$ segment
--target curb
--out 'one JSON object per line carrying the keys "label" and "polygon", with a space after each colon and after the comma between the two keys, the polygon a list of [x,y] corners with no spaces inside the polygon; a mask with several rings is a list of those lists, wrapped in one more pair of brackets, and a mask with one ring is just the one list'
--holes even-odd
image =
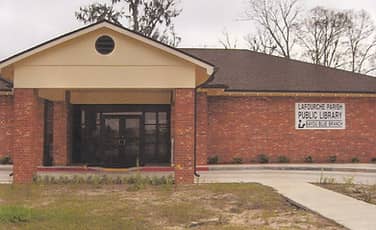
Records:
{"label": "curb", "polygon": [[222,166],[224,167],[218,166],[213,167],[209,166],[199,166],[197,171],[232,171],[253,170],[265,170],[286,171],[324,171],[345,172],[359,172],[372,173],[376,173],[376,169],[356,168],[342,167],[344,168],[338,167],[313,167],[305,166],[301,167],[295,166],[242,166],[238,167]]}
{"label": "curb", "polygon": [[13,170],[13,166],[11,165],[0,165],[0,171],[12,171]]}

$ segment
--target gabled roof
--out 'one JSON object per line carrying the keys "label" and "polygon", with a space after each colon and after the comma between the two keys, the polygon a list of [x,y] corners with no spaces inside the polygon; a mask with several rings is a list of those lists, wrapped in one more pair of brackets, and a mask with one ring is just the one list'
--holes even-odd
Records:
{"label": "gabled roof", "polygon": [[108,28],[135,39],[143,42],[151,46],[162,50],[187,61],[194,64],[206,69],[208,75],[212,75],[214,71],[214,66],[210,63],[206,61],[196,57],[191,54],[185,52],[152,39],[141,34],[121,26],[108,21],[101,21],[81,28],[48,41],[26,50],[0,61],[0,69],[4,67],[12,64],[30,56],[67,41],[82,35],[96,30],[102,28]]}
{"label": "gabled roof", "polygon": [[351,93],[376,93],[376,77],[368,76],[312,64],[269,55],[259,53],[247,50],[204,49],[181,49],[184,51],[214,64],[217,68],[213,81],[207,83],[204,87],[210,88],[211,87],[224,88],[228,91],[283,92],[328,92]]}

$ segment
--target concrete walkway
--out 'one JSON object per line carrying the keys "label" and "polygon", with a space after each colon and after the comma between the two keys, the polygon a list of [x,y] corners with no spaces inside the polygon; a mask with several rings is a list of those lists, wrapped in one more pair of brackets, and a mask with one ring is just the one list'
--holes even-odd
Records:
{"label": "concrete walkway", "polygon": [[[308,182],[318,182],[322,172],[314,171],[287,171],[265,170],[220,170],[214,171],[201,172],[200,183],[216,183],[220,182],[224,183],[237,182],[254,182],[263,184],[274,188],[281,194],[299,206],[306,208],[336,222],[350,229],[357,230],[372,230],[376,229],[376,205],[369,204],[338,193],[318,187]],[[353,176],[357,183],[376,184],[376,173],[342,172],[325,172],[323,176],[333,178],[340,182],[345,178]]]}

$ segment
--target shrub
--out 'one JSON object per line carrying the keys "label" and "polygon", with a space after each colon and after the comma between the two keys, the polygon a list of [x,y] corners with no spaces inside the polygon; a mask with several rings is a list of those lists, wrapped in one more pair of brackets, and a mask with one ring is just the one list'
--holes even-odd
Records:
{"label": "shrub", "polygon": [[335,178],[329,177],[321,177],[320,180],[320,182],[318,183],[323,184],[335,184],[336,182]]}
{"label": "shrub", "polygon": [[172,175],[159,177],[155,176],[151,178],[147,176],[143,176],[140,174],[135,174],[137,175],[111,177],[107,175],[97,175],[79,176],[75,175],[70,177],[66,176],[55,177],[46,175],[44,176],[36,176],[38,175],[33,176],[33,182],[37,184],[90,184],[95,185],[116,184],[122,184],[135,185],[134,188],[141,188],[147,185],[156,185],[154,186],[163,185],[169,185],[174,184],[174,178]]}
{"label": "shrub", "polygon": [[376,157],[375,157],[371,159],[371,163],[376,163]]}
{"label": "shrub", "polygon": [[337,156],[335,155],[331,155],[331,157],[330,155],[328,159],[329,163],[335,163],[337,160]]}
{"label": "shrub", "polygon": [[242,164],[243,163],[243,159],[240,157],[234,157],[232,161],[232,163],[237,164]]}
{"label": "shrub", "polygon": [[1,158],[0,159],[0,164],[4,164],[2,165],[8,164],[12,164],[12,161],[10,156],[8,155],[5,156]]}
{"label": "shrub", "polygon": [[360,161],[357,157],[353,157],[351,161],[353,163],[359,163]]}
{"label": "shrub", "polygon": [[210,164],[217,164],[219,160],[219,158],[216,154],[215,156],[209,156],[207,160],[207,163]]}
{"label": "shrub", "polygon": [[280,157],[279,155],[277,159],[278,163],[289,163],[289,158],[285,156],[281,155]]}
{"label": "shrub", "polygon": [[309,156],[305,157],[304,162],[307,163],[313,163],[313,159],[312,156],[308,155]]}
{"label": "shrub", "polygon": [[256,157],[256,161],[259,163],[264,164],[269,162],[269,160],[268,156],[267,156],[264,154],[260,154]]}
{"label": "shrub", "polygon": [[353,185],[354,183],[354,177],[352,176],[350,177],[344,177],[343,180],[346,185]]}

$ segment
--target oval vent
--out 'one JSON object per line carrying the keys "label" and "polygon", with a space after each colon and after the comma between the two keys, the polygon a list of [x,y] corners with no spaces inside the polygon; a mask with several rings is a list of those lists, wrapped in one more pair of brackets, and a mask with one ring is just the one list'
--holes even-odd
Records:
{"label": "oval vent", "polygon": [[95,45],[97,52],[104,55],[109,54],[114,50],[115,44],[114,40],[110,37],[106,35],[99,37],[96,41]]}

